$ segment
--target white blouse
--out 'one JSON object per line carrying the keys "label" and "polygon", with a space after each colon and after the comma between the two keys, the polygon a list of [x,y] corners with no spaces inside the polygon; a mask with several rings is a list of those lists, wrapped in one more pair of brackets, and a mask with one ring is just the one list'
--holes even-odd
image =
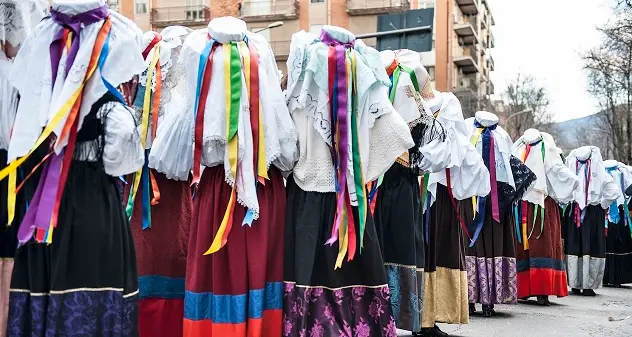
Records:
{"label": "white blouse", "polygon": [[[512,151],[513,155],[525,163],[536,176],[536,180],[531,189],[524,194],[522,200],[524,200],[544,207],[545,198],[549,196],[559,203],[565,204],[572,200],[573,191],[579,183],[576,175],[564,165],[561,156],[561,151],[556,145],[554,139],[547,133],[539,131],[535,129],[528,129],[514,144]],[[531,149],[528,157],[525,159],[526,144],[534,144]],[[544,144],[544,158],[542,152],[542,144]]]}
{"label": "white blouse", "polygon": [[252,130],[250,123],[250,104],[245,75],[241,72],[242,85],[237,136],[238,140],[238,162],[237,177],[232,176],[227,148],[225,94],[227,89],[224,83],[224,48],[221,43],[241,42],[247,39],[249,44],[254,44],[259,54],[259,89],[261,112],[265,141],[266,167],[273,165],[282,171],[291,171],[297,157],[297,135],[283,96],[278,79],[278,70],[273,52],[265,39],[260,35],[248,32],[243,21],[235,18],[225,17],[213,19],[209,24],[208,28],[192,32],[186,39],[181,51],[179,62],[184,68],[184,103],[181,108],[167,115],[163,123],[164,128],[159,125],[156,139],[149,158],[150,166],[172,179],[186,180],[193,167],[194,116],[200,56],[209,41],[209,34],[220,44],[213,53],[212,71],[207,102],[204,113],[202,156],[201,166],[206,167],[224,165],[227,183],[236,187],[238,202],[254,212],[254,219],[258,219],[259,207],[256,191]]}
{"label": "white blouse", "polygon": [[[302,31],[293,35],[288,62],[288,85],[286,93],[287,104],[299,134],[299,159],[293,171],[294,178],[298,186],[305,191],[318,192],[335,192],[335,171],[330,149],[332,142],[328,88],[328,76],[327,67],[329,46],[319,41],[316,35]],[[356,42],[351,51],[357,60],[357,107],[359,144],[365,183],[375,180],[389,169],[398,157],[414,145],[408,126],[401,116],[395,112],[388,95],[389,80],[377,50],[366,46],[361,40],[355,40],[355,36],[346,30],[337,27],[325,26],[324,30],[340,42]],[[352,183],[354,174],[352,165],[348,165],[347,181]],[[355,187],[350,183],[349,188],[353,204]],[[351,86],[349,86],[349,102],[351,102]],[[347,111],[351,113],[351,103]],[[350,141],[349,153],[352,153]]]}
{"label": "white blouse", "polygon": [[[617,182],[615,182],[611,175],[606,172],[601,154],[599,148],[592,146],[583,146],[570,152],[568,157],[566,158],[567,166],[571,171],[576,172],[579,182],[573,193],[573,201],[577,202],[582,211],[587,205],[601,205],[602,208],[606,209],[616,200],[622,196],[622,191]],[[590,160],[590,182],[587,177],[588,164],[581,162]],[[586,203],[586,184],[588,184],[588,199]]]}
{"label": "white blouse", "polygon": [[[132,111],[120,103],[117,102],[113,103],[108,103],[101,107],[98,113],[99,118],[105,118],[103,161],[104,168],[106,173],[112,176],[117,177],[133,173],[140,169],[144,165],[145,159],[145,154],[140,140],[140,136],[136,129],[136,123]],[[95,157],[80,158],[89,161],[97,159]]]}
{"label": "white blouse", "polygon": [[617,207],[625,203],[625,197],[624,193],[627,188],[632,184],[632,172],[627,166],[622,163],[618,162],[614,160],[607,160],[603,162],[606,170],[612,177],[616,184],[621,188],[622,194],[616,199]]}
{"label": "white blouse", "polygon": [[[450,143],[451,160],[449,164],[452,191],[455,199],[462,200],[477,196],[485,197],[491,192],[490,176],[482,158],[470,141],[468,128],[463,117],[460,103],[454,94],[435,92],[435,98],[426,105],[431,106],[440,106],[436,119],[444,126]],[[437,183],[447,187],[446,169],[436,173],[430,174],[428,190],[435,199]]]}
{"label": "white blouse", "polygon": [[8,75],[11,69],[13,63],[0,51],[0,150],[8,150],[11,130],[17,110],[18,104],[18,97],[17,92],[13,86],[8,82]]}

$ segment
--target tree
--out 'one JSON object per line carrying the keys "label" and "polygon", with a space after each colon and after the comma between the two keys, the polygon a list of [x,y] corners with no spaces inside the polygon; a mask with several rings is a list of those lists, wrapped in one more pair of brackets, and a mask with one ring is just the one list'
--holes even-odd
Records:
{"label": "tree", "polygon": [[603,144],[594,144],[612,149],[614,159],[624,162],[632,162],[632,9],[627,8],[615,13],[615,19],[607,25],[599,29],[603,35],[601,44],[584,55],[584,67],[587,72],[589,84],[589,92],[597,99],[601,111],[599,115],[600,119],[600,126],[609,137],[603,140]]}
{"label": "tree", "polygon": [[[550,102],[548,93],[535,77],[518,73],[515,79],[508,82],[506,90],[502,95],[503,100],[503,104],[502,108],[504,116],[506,130],[513,139],[518,138],[526,130],[530,128],[541,128],[551,123],[552,115],[548,110]],[[530,110],[530,112],[523,112],[526,110]]]}

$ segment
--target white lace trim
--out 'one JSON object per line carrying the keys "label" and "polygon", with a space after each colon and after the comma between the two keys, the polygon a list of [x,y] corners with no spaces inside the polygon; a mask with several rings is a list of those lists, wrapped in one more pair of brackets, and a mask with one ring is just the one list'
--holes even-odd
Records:
{"label": "white lace trim", "polygon": [[46,14],[48,5],[46,0],[2,0],[0,3],[0,42],[7,42],[14,47],[20,45],[31,33],[34,28]]}

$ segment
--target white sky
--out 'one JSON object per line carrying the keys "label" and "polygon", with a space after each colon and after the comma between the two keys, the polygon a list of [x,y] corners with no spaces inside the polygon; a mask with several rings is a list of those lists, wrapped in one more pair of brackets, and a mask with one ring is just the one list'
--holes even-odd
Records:
{"label": "white sky", "polygon": [[587,80],[580,54],[599,43],[600,35],[595,28],[607,22],[611,14],[613,0],[488,0],[496,24],[493,30],[495,38],[495,49],[491,50],[495,61],[495,70],[490,77],[494,80],[496,94],[503,93],[507,82],[514,79],[517,73],[530,74],[538,78],[548,91],[551,99],[550,109],[555,115],[555,121],[561,121],[581,117],[597,112],[598,108],[595,101],[587,91]]}

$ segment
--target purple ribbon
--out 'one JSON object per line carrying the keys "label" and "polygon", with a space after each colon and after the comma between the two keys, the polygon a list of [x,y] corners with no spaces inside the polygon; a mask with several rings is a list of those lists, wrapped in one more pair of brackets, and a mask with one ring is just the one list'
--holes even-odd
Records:
{"label": "purple ribbon", "polygon": [[[332,245],[338,238],[338,233],[339,225],[341,221],[340,217],[345,206],[344,199],[347,192],[347,180],[349,141],[348,128],[348,81],[346,63],[346,48],[354,48],[354,42],[346,43],[341,42],[335,39],[323,29],[320,36],[320,40],[331,47],[334,47],[336,63],[335,83],[335,92],[330,94],[330,99],[336,100],[336,109],[334,118],[337,122],[334,130],[332,130],[333,136],[332,144],[334,149],[336,148],[335,144],[339,136],[338,152],[336,156],[339,160],[339,178],[337,202],[337,209],[332,236],[326,243]],[[347,215],[352,217],[352,214]]]}
{"label": "purple ribbon", "polygon": [[[108,6],[104,6],[82,13],[73,16],[51,9],[51,17],[54,22],[65,28],[69,29],[73,32],[72,43],[67,56],[66,67],[66,72],[69,73],[72,67],[80,46],[80,32],[82,28],[101,21],[107,18],[109,14]],[[51,60],[52,78],[52,85],[54,86],[58,70],[63,48],[62,41],[65,29],[60,29],[55,36],[49,47]]]}

